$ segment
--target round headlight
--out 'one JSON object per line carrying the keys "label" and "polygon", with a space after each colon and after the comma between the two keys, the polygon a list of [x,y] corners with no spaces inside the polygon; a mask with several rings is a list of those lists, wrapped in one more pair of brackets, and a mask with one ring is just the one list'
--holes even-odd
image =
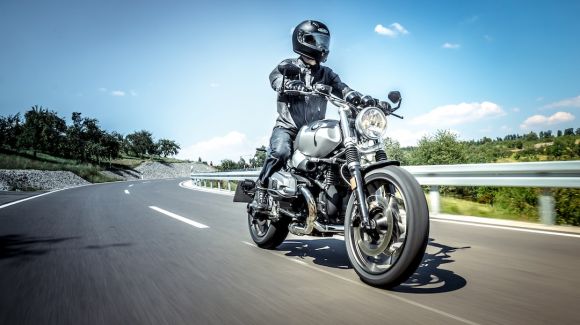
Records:
{"label": "round headlight", "polygon": [[355,121],[355,125],[358,132],[362,135],[369,139],[375,140],[380,138],[384,136],[387,128],[387,120],[385,115],[382,111],[377,108],[373,107],[369,107],[362,110],[357,116]]}

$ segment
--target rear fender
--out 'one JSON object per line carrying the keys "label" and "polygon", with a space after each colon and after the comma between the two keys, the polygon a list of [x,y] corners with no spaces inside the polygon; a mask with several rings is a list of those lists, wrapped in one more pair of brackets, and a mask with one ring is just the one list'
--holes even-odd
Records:
{"label": "rear fender", "polygon": [[253,201],[253,199],[256,189],[256,185],[255,181],[246,179],[246,180],[239,182],[233,199],[233,202],[239,202],[248,203]]}

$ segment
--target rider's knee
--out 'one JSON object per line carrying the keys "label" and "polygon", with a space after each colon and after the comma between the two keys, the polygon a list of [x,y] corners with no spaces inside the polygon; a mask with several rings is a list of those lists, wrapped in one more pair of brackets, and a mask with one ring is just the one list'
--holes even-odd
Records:
{"label": "rider's knee", "polygon": [[271,155],[276,158],[282,161],[285,161],[290,157],[291,153],[291,149],[290,145],[284,144],[282,144],[276,147],[275,150],[272,150]]}

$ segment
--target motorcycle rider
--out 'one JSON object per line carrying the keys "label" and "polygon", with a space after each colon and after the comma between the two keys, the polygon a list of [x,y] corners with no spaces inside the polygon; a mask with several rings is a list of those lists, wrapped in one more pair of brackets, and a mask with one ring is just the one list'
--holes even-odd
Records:
{"label": "motorcycle rider", "polygon": [[[292,153],[292,146],[297,134],[301,127],[311,122],[324,119],[326,111],[327,100],[323,96],[309,95],[298,95],[280,94],[281,89],[302,91],[310,88],[315,84],[319,83],[331,86],[333,94],[353,104],[358,105],[363,97],[360,93],[349,88],[332,69],[320,64],[327,60],[329,52],[330,34],[326,25],[318,21],[306,20],[299,24],[294,30],[292,36],[293,51],[300,55],[298,58],[288,59],[283,61],[289,61],[301,68],[300,76],[293,78],[284,77],[277,67],[271,72],[269,78],[272,88],[278,92],[277,105],[278,116],[270,140],[270,149],[257,182],[257,188],[252,205],[256,210],[264,210],[268,208],[268,198],[266,190],[270,176],[282,168]],[[364,96],[369,105],[376,100],[369,96]]]}

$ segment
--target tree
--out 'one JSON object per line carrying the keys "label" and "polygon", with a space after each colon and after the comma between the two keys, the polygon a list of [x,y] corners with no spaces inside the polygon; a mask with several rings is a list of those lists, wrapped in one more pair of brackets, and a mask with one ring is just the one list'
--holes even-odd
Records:
{"label": "tree", "polygon": [[425,136],[421,138],[416,149],[411,152],[410,160],[411,164],[418,165],[451,164],[459,164],[467,162],[466,146],[457,140],[457,135],[447,130],[438,130],[434,136]]}
{"label": "tree", "polygon": [[45,109],[43,107],[35,105],[30,110],[25,113],[25,122],[22,128],[22,134],[19,143],[23,147],[32,149],[35,158],[39,150],[50,154],[56,154],[64,139],[64,135],[66,130],[66,122],[58,116],[56,112]]}
{"label": "tree", "polygon": [[388,137],[384,139],[384,149],[387,155],[388,159],[400,161],[402,164],[406,164],[407,159],[406,158],[405,154],[401,148],[399,142],[391,138]]}
{"label": "tree", "polygon": [[266,147],[262,145],[260,148],[257,148],[253,158],[250,159],[250,166],[253,168],[262,167],[264,164],[266,156]]}
{"label": "tree", "polygon": [[4,145],[12,149],[17,149],[18,139],[22,132],[22,127],[20,117],[20,113],[13,115],[9,115],[6,117],[0,117],[0,147],[4,146]]}
{"label": "tree", "polygon": [[180,147],[175,141],[166,139],[161,139],[157,141],[157,146],[159,153],[166,157],[169,155],[176,155],[179,151],[181,149]]}
{"label": "tree", "polygon": [[247,164],[244,158],[242,157],[241,156],[237,164],[239,169],[245,169]]}
{"label": "tree", "polygon": [[564,130],[564,135],[574,135],[574,129],[572,128],[568,128]]}
{"label": "tree", "polygon": [[561,137],[562,136],[562,132],[563,131],[559,130],[557,132],[557,137]]}
{"label": "tree", "polygon": [[538,137],[536,133],[532,131],[531,132],[525,135],[525,140],[530,141],[534,141],[538,140]]}
{"label": "tree", "polygon": [[576,135],[580,135],[580,128],[577,128],[575,132]]}
{"label": "tree", "polygon": [[238,164],[232,160],[228,159],[223,159],[218,167],[218,169],[224,171],[238,169]]}
{"label": "tree", "polygon": [[135,155],[135,156],[142,157],[147,154],[151,155],[155,154],[157,150],[154,141],[153,143],[152,133],[145,130],[140,130],[127,135],[125,138],[125,144],[129,152]]}

